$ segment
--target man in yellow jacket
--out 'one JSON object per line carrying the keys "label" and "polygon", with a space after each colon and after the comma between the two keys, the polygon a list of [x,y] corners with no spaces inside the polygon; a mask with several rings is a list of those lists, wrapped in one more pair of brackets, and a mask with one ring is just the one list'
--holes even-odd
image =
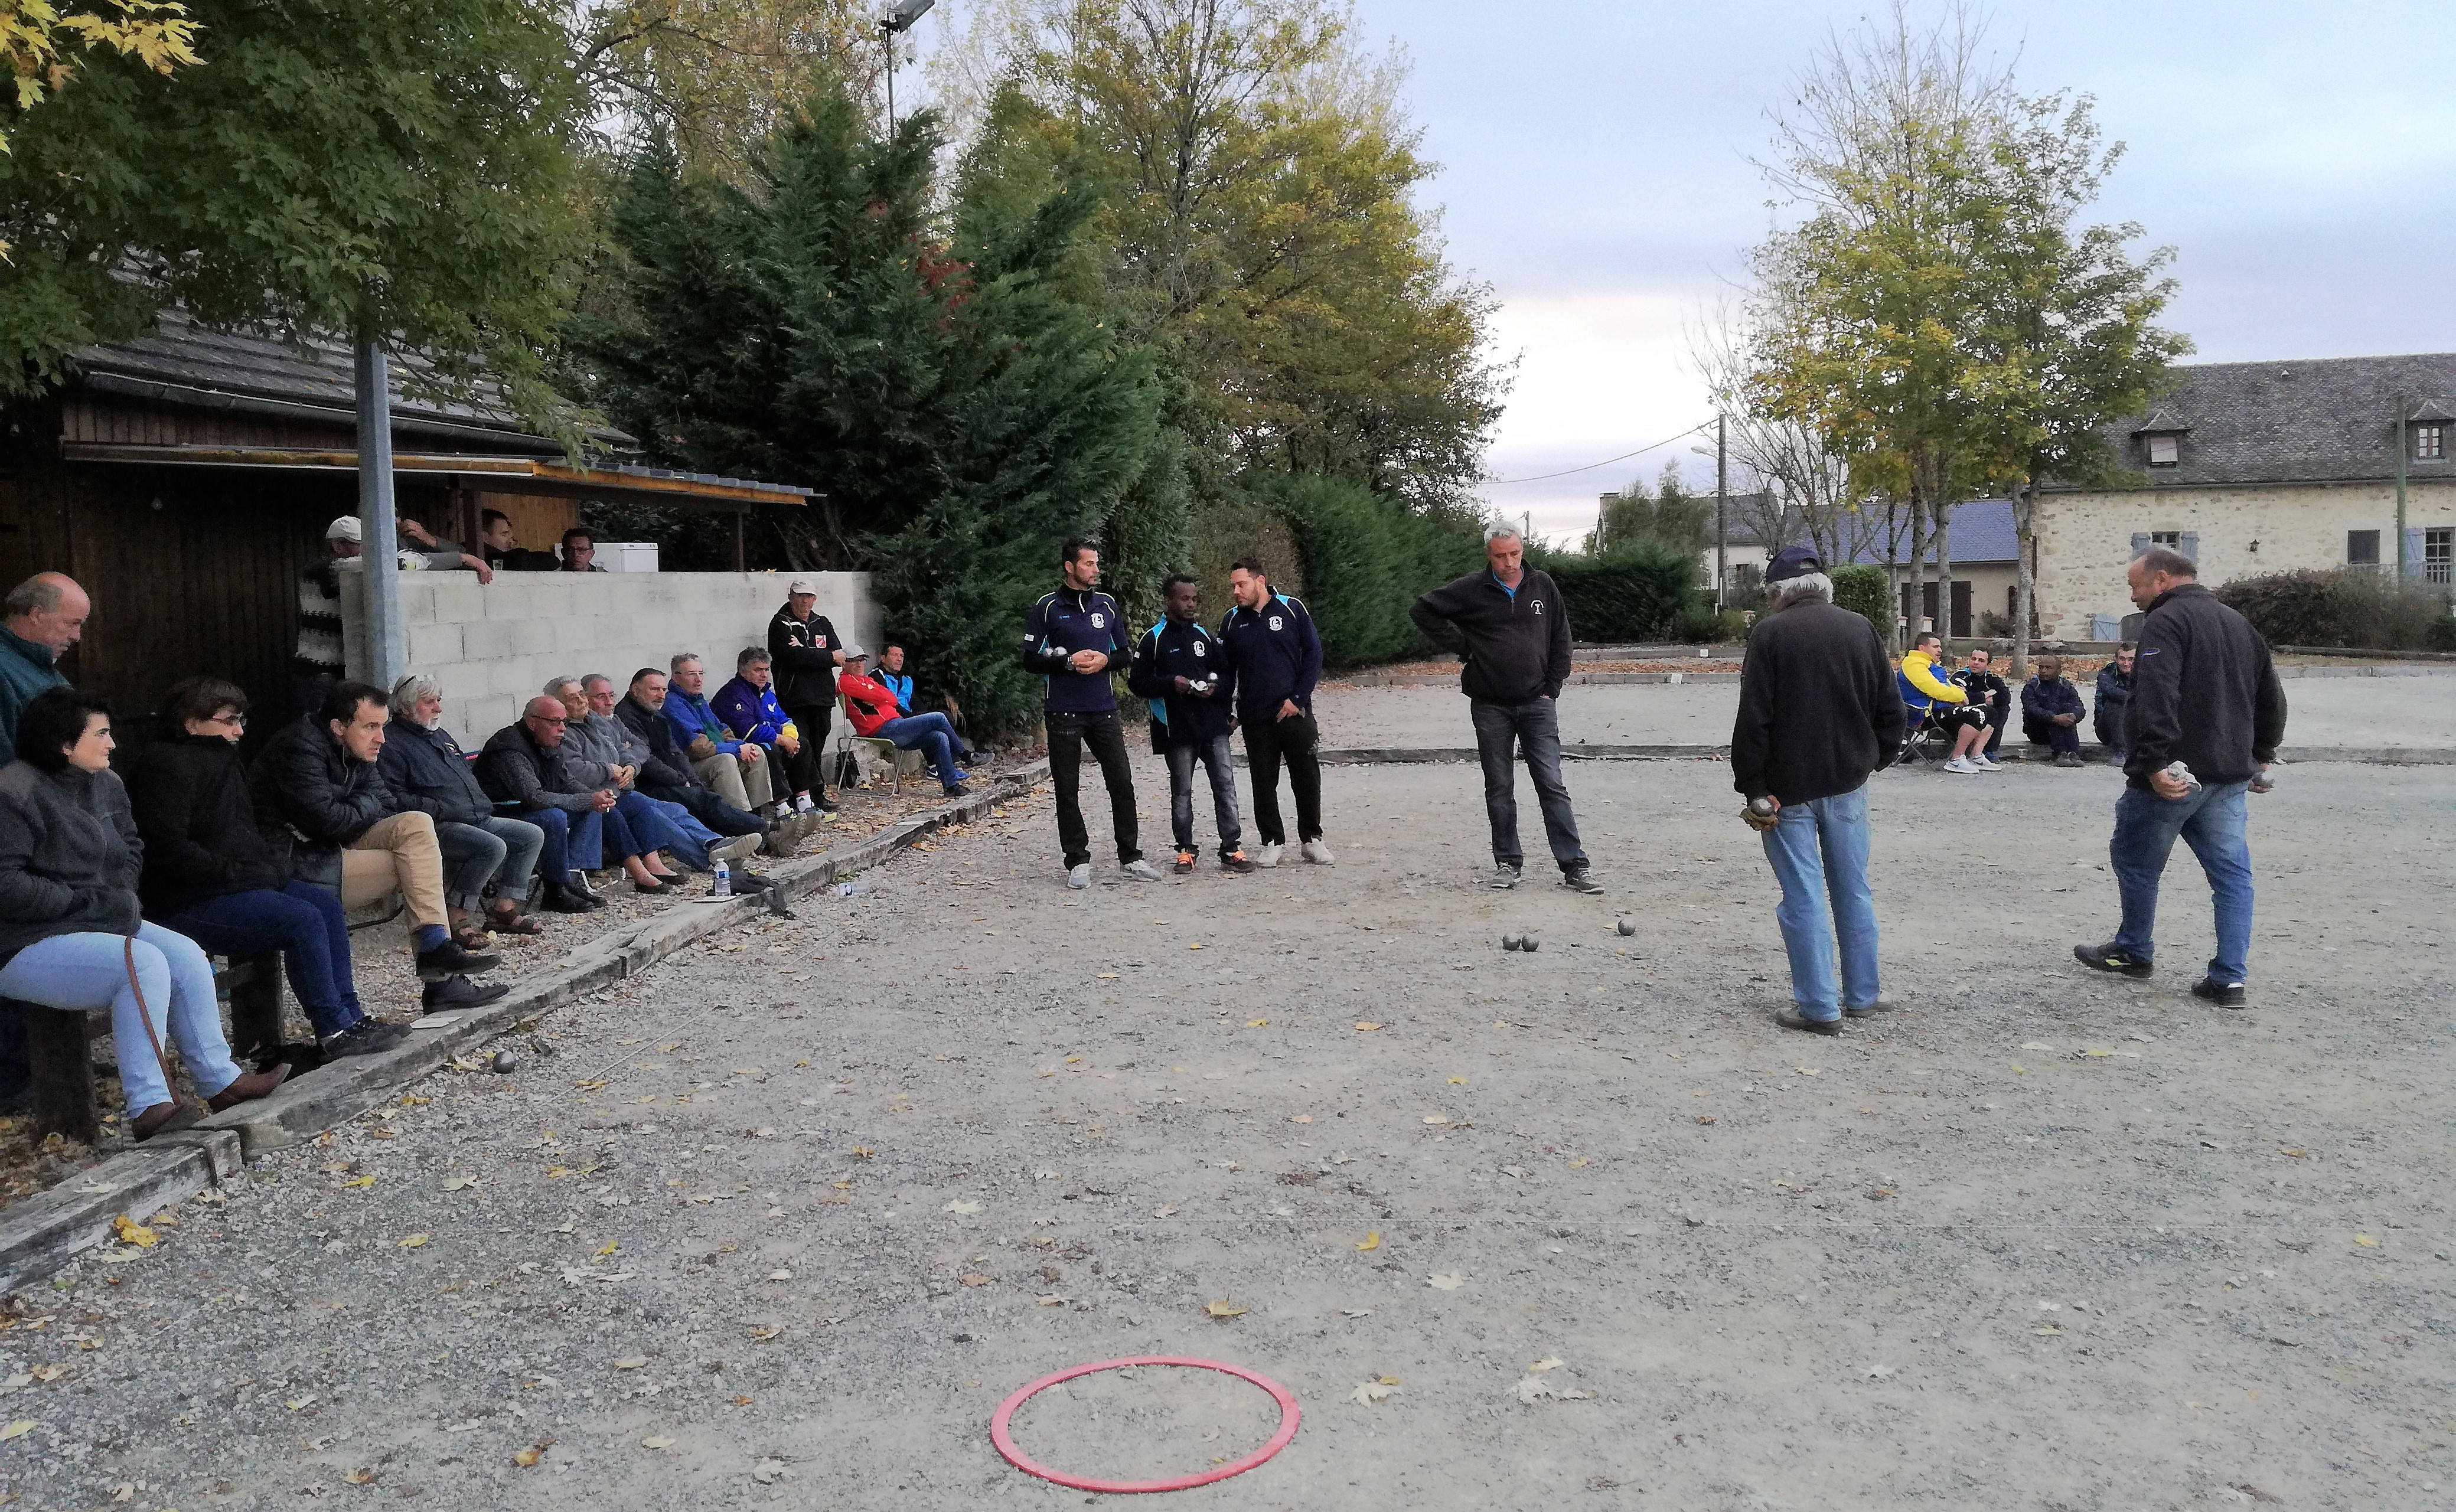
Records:
{"label": "man in yellow jacket", "polygon": [[1940,637],[1932,632],[1918,635],[1913,650],[1904,656],[1898,667],[1898,681],[1906,707],[1914,719],[1923,716],[1932,705],[1943,705],[1938,724],[1954,732],[1954,746],[1944,770],[1958,773],[1993,772],[2001,769],[1983,750],[1991,729],[1985,710],[1970,706],[1967,690],[1947,677],[1938,675],[1937,667],[1945,663]]}

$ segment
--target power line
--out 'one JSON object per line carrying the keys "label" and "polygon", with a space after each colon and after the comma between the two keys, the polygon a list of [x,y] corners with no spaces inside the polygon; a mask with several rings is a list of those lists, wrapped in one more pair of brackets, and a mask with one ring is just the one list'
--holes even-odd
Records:
{"label": "power line", "polygon": [[1686,436],[1696,433],[1713,421],[1709,419],[1660,441],[1590,464],[1556,473],[1512,480],[1488,480],[1483,486],[1503,486],[1562,478],[1592,470],[1635,457],[1671,443]]}

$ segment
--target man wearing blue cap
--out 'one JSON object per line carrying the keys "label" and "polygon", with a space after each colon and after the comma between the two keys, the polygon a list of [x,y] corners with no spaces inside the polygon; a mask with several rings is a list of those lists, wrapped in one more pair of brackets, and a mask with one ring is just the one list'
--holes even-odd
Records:
{"label": "man wearing blue cap", "polygon": [[1734,786],[1749,802],[1742,816],[1760,835],[1783,894],[1776,915],[1791,971],[1794,1005],[1776,1014],[1780,1026],[1811,1032],[1838,1034],[1842,1019],[1885,1011],[1891,1007],[1879,994],[1877,922],[1867,876],[1870,836],[1864,787],[1869,774],[1891,764],[1903,743],[1905,712],[1884,647],[1867,618],[1833,605],[1833,587],[1812,548],[1792,545],[1776,553],[1764,573],[1770,611],[1755,623],[1749,640],[1731,746]]}

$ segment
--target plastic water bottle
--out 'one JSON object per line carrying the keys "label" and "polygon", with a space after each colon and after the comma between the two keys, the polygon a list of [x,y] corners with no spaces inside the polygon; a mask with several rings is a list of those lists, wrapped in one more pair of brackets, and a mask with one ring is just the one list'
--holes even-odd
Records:
{"label": "plastic water bottle", "polygon": [[715,864],[711,896],[722,898],[732,896],[731,879],[728,863],[720,858]]}

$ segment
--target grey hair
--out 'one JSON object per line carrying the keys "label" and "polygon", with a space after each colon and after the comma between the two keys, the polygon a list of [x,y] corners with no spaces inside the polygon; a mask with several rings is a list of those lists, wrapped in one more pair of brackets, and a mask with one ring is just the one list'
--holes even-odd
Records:
{"label": "grey hair", "polygon": [[560,698],[562,687],[567,684],[582,683],[582,679],[578,676],[565,674],[551,677],[542,688],[543,695]]}
{"label": "grey hair", "polygon": [[1496,541],[1503,539],[1515,539],[1523,541],[1525,538],[1520,527],[1502,522],[1497,522],[1487,527],[1484,536],[1484,542],[1487,546]]}
{"label": "grey hair", "polygon": [[60,580],[55,575],[38,574],[13,587],[0,603],[0,613],[10,619],[57,610],[64,597]]}
{"label": "grey hair", "polygon": [[2152,546],[2135,555],[2133,561],[2141,565],[2151,574],[2162,573],[2175,579],[2197,580],[2197,564],[2192,559],[2170,547]]}
{"label": "grey hair", "polygon": [[1833,603],[1834,587],[1831,577],[1822,572],[1811,572],[1767,584],[1767,591],[1780,607],[1812,599],[1829,603]]}
{"label": "grey hair", "polygon": [[603,683],[610,687],[619,685],[608,675],[602,673],[589,673],[579,679],[584,691],[593,684]]}
{"label": "grey hair", "polygon": [[687,664],[698,664],[704,665],[705,658],[694,652],[682,652],[674,655],[669,661],[669,673],[678,673],[682,666]]}
{"label": "grey hair", "polygon": [[429,675],[413,673],[400,679],[395,685],[390,695],[389,705],[393,716],[407,720],[418,702],[428,697],[441,698],[444,694],[440,681]]}

